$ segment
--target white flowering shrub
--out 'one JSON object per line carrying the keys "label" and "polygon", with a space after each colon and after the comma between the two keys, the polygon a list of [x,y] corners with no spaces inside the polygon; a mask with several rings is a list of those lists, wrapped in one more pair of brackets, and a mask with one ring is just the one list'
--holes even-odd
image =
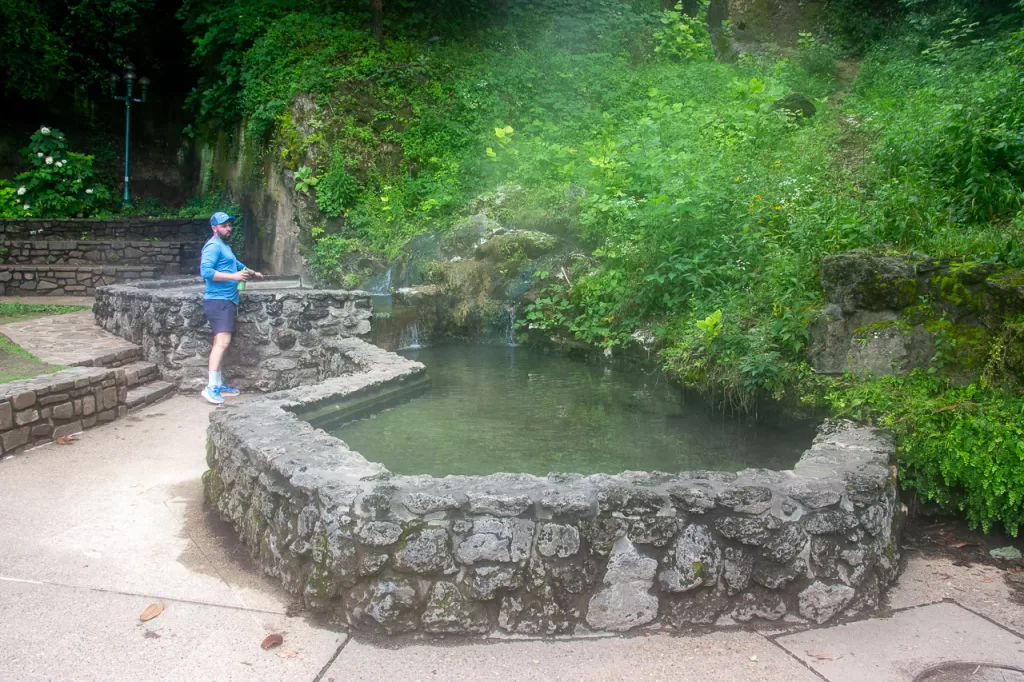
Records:
{"label": "white flowering shrub", "polygon": [[64,134],[55,128],[40,127],[32,136],[23,154],[30,168],[16,177],[13,183],[0,184],[0,217],[9,218],[42,217],[89,217],[109,207],[111,195],[109,189],[94,181],[93,157],[68,150]]}

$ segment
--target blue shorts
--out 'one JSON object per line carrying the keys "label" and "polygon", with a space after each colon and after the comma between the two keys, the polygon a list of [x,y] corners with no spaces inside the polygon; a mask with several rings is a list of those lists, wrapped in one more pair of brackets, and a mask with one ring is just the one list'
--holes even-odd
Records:
{"label": "blue shorts", "polygon": [[237,306],[233,301],[221,299],[204,299],[203,304],[213,334],[226,332],[233,333],[235,330],[235,319]]}

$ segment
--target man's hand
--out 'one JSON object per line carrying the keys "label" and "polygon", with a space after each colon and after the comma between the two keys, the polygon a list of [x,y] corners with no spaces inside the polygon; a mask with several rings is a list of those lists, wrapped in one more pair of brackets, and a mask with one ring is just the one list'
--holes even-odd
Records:
{"label": "man's hand", "polygon": [[243,269],[243,270],[236,272],[232,278],[237,281],[245,281],[249,280],[252,272],[247,269]]}
{"label": "man's hand", "polygon": [[255,271],[251,271],[254,276],[258,279],[260,280],[264,279],[264,275],[262,273]]}

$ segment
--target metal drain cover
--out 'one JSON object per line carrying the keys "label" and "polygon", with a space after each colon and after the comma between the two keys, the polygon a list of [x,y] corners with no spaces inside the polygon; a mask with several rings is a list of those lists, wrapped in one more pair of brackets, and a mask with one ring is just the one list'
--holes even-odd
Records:
{"label": "metal drain cover", "polygon": [[971,662],[951,662],[937,665],[925,670],[914,678],[914,682],[1024,682],[1024,669],[1002,665]]}

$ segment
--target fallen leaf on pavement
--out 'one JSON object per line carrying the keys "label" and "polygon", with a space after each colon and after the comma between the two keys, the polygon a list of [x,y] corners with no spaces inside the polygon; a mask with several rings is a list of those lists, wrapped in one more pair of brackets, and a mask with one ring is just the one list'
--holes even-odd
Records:
{"label": "fallen leaf on pavement", "polygon": [[277,656],[283,658],[293,658],[298,655],[298,651],[290,650],[283,649],[277,652]]}
{"label": "fallen leaf on pavement", "polygon": [[79,437],[76,433],[71,435],[59,437],[56,441],[58,445],[68,445],[73,443],[79,439]]}
{"label": "fallen leaf on pavement", "polygon": [[140,621],[146,622],[160,615],[164,609],[164,603],[161,601],[150,605],[145,609],[139,617]]}
{"label": "fallen leaf on pavement", "polygon": [[757,655],[752,655],[748,657],[750,661],[755,662],[758,660]]}
{"label": "fallen leaf on pavement", "polygon": [[281,645],[283,642],[283,635],[276,633],[274,633],[267,636],[263,641],[261,645],[262,649],[270,649],[277,646]]}
{"label": "fallen leaf on pavement", "polygon": [[818,660],[838,660],[843,656],[839,655],[828,652],[818,652],[806,651],[809,656]]}

